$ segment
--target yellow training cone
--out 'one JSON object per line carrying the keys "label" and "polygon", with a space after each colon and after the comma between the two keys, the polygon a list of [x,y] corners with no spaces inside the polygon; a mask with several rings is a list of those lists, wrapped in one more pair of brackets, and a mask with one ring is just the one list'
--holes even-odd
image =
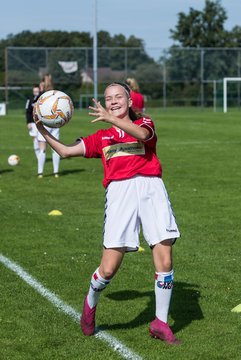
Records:
{"label": "yellow training cone", "polygon": [[48,215],[55,216],[63,215],[61,211],[57,210],[53,210],[49,212]]}
{"label": "yellow training cone", "polygon": [[238,305],[231,310],[233,312],[237,312],[237,313],[241,312],[241,304]]}
{"label": "yellow training cone", "polygon": [[144,252],[145,251],[143,247],[139,246],[138,252]]}

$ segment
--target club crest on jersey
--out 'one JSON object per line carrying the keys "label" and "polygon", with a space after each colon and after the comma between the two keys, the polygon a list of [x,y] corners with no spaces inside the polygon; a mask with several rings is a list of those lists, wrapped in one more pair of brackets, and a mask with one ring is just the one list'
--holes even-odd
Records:
{"label": "club crest on jersey", "polygon": [[143,143],[139,142],[131,142],[127,143],[120,143],[104,147],[103,150],[104,155],[106,160],[108,160],[112,158],[122,156],[141,155],[145,155],[145,147]]}

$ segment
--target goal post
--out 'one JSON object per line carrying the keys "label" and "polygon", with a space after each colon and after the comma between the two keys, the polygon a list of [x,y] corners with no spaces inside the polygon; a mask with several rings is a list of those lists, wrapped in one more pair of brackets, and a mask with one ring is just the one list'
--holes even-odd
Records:
{"label": "goal post", "polygon": [[224,78],[223,79],[223,112],[226,113],[227,113],[227,86],[228,82],[241,82],[241,77],[226,77]]}

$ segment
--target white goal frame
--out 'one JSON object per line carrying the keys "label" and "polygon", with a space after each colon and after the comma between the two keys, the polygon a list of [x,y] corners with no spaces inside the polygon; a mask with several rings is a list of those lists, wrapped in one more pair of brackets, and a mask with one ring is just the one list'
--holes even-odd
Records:
{"label": "white goal frame", "polygon": [[240,81],[241,83],[241,77],[226,77],[224,78],[223,79],[223,112],[226,113],[227,113],[227,86],[228,82],[236,82]]}

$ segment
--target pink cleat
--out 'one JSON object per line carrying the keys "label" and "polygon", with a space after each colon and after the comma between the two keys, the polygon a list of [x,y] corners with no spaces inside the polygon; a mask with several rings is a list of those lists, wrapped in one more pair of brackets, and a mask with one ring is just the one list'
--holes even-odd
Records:
{"label": "pink cleat", "polygon": [[95,328],[95,319],[96,305],[95,307],[91,309],[88,304],[87,297],[86,295],[84,302],[82,314],[80,320],[80,324],[82,331],[85,336],[90,336],[94,334]]}
{"label": "pink cleat", "polygon": [[149,332],[152,337],[160,339],[169,344],[173,344],[178,345],[181,343],[180,340],[176,339],[172,331],[168,325],[168,324],[162,321],[157,318],[154,318],[156,319],[152,321],[150,325]]}

